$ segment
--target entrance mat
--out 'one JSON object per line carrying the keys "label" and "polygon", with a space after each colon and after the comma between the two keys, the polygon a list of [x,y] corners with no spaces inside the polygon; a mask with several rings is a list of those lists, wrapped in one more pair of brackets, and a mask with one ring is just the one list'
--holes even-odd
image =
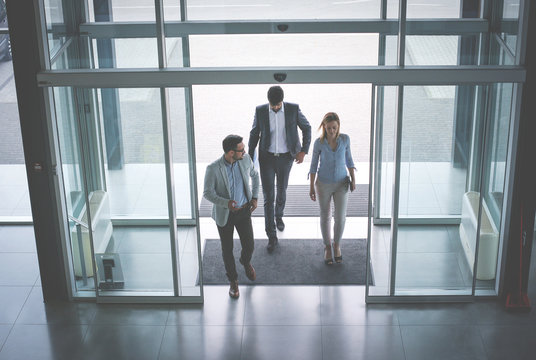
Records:
{"label": "entrance mat", "polygon": [[[324,246],[321,239],[279,239],[279,246],[270,254],[265,250],[269,240],[265,239],[255,240],[255,249],[251,263],[255,268],[257,276],[256,281],[249,281],[245,275],[243,266],[239,262],[241,248],[239,239],[234,239],[234,246],[233,250],[238,274],[238,280],[240,284],[249,285],[255,284],[262,285],[329,285],[338,284],[365,285],[366,261],[366,239],[342,239],[341,244],[343,259],[342,264],[325,265],[323,259]],[[229,283],[225,273],[221,250],[221,244],[219,239],[207,239],[203,256],[203,273],[204,285],[220,285]],[[371,277],[370,284],[374,284]]]}
{"label": "entrance mat", "polygon": [[[319,216],[319,209],[318,202],[311,201],[309,195],[309,185],[289,185],[287,189],[287,197],[284,216],[303,217],[314,217]],[[352,217],[366,217],[368,214],[367,210],[368,204],[368,196],[369,184],[357,184],[355,191],[349,193],[347,208],[347,216]],[[212,212],[212,204],[203,197],[201,201],[199,212],[199,217],[210,217]],[[263,209],[264,200],[261,186],[258,201],[258,207],[251,216],[264,217],[264,207]]]}

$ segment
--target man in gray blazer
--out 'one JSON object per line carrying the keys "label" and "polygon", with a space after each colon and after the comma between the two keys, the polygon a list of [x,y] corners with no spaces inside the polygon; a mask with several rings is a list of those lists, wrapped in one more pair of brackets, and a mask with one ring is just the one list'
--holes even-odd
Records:
{"label": "man in gray blazer", "polygon": [[[254,281],[256,277],[255,268],[250,264],[254,248],[254,238],[250,213],[256,209],[259,189],[259,176],[249,155],[245,153],[245,146],[242,142],[243,138],[237,135],[229,135],[222,141],[224,155],[209,165],[206,170],[203,196],[213,204],[212,217],[216,222],[221,242],[223,259],[227,276],[230,282],[229,295],[233,298],[239,298],[238,279],[233,252],[233,236],[235,227],[239,235],[242,249],[239,261],[244,267],[246,275],[250,280]],[[252,185],[250,189],[250,177]]]}
{"label": "man in gray blazer", "polygon": [[[293,162],[302,163],[310,145],[311,139],[311,126],[301,111],[298,104],[283,102],[284,94],[283,89],[279,86],[272,86],[268,91],[268,104],[260,105],[256,107],[254,120],[248,143],[248,153],[253,159],[257,145],[259,144],[258,155],[264,200],[265,230],[269,240],[267,250],[271,253],[277,245],[278,241],[276,228],[281,231],[286,227],[282,219],[284,212],[289,175]],[[274,196],[274,185],[277,177],[277,195]],[[302,133],[302,139],[301,143],[298,134],[298,127]]]}

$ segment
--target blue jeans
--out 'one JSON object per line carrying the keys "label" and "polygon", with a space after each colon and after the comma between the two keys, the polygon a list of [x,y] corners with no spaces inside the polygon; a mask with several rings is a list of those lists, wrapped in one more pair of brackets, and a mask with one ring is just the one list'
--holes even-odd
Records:
{"label": "blue jeans", "polygon": [[[278,156],[272,154],[264,151],[259,151],[259,160],[261,181],[263,190],[264,202],[265,231],[269,238],[276,236],[276,228],[274,216],[278,218],[283,217],[286,200],[286,192],[291,168],[294,160],[290,153],[288,153]],[[275,196],[275,181],[277,178],[277,195]]]}

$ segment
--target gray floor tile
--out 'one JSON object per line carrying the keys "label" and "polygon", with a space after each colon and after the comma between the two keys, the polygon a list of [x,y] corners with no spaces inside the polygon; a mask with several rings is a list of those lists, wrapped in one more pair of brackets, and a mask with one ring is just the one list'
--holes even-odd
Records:
{"label": "gray floor tile", "polygon": [[0,286],[0,324],[13,324],[16,320],[24,305],[32,289],[31,287],[26,287]]}
{"label": "gray floor tile", "polygon": [[37,255],[33,253],[0,253],[0,286],[33,286],[39,274]]}
{"label": "gray floor tile", "polygon": [[432,359],[439,360],[449,359],[456,360],[485,360],[486,356],[478,327],[474,326],[469,326],[462,325],[458,326],[400,326],[406,359],[411,360],[428,360]]}
{"label": "gray floor tile", "polygon": [[15,325],[11,331],[0,353],[0,360],[70,360],[79,358],[80,348],[88,326],[68,325],[70,326],[58,325]]}
{"label": "gray floor tile", "polygon": [[[504,305],[504,302],[500,300],[494,301],[484,301],[482,300],[477,302],[478,306],[473,307],[473,316],[475,320],[475,324],[484,325],[525,325],[536,324],[536,313],[534,310],[528,313],[507,311]],[[534,307],[534,302],[532,306]]]}
{"label": "gray floor tile", "polygon": [[489,360],[516,359],[517,360],[533,360],[536,356],[536,342],[533,335],[536,334],[536,325],[531,326],[480,326],[480,330],[484,344],[485,349]]}
{"label": "gray floor tile", "polygon": [[321,326],[244,326],[241,359],[248,360],[253,358],[257,360],[289,359],[298,360],[318,360],[322,359],[322,351]]}
{"label": "gray floor tile", "polygon": [[167,321],[170,305],[131,304],[98,304],[96,307],[96,313],[92,324],[99,325],[165,325]]}
{"label": "gray floor tile", "polygon": [[320,325],[320,294],[319,287],[315,286],[294,286],[290,287],[280,286],[252,286],[246,305],[245,320],[245,325]]}
{"label": "gray floor tile", "polygon": [[400,330],[398,326],[322,326],[322,335],[323,359],[336,359],[341,360],[350,359],[354,360],[383,359],[390,360],[405,359]]}
{"label": "gray floor tile", "polygon": [[240,358],[242,339],[242,326],[167,326],[165,332],[160,351],[159,360],[173,359],[190,360],[196,359],[201,360],[236,360]]}
{"label": "gray floor tile", "polygon": [[33,227],[34,226],[0,226],[0,252],[26,252],[35,253],[36,251],[35,237]]}
{"label": "gray floor tile", "polygon": [[237,299],[231,299],[228,294],[229,286],[206,286],[204,289],[204,304],[195,305],[189,304],[173,306],[170,311],[167,325],[243,325],[246,300],[251,287],[240,286],[240,297]]}
{"label": "gray floor tile", "polygon": [[72,302],[53,303],[47,304],[43,303],[42,287],[34,287],[31,292],[17,320],[17,324],[66,324],[64,325],[90,324],[94,319],[96,311],[96,303]]}
{"label": "gray floor tile", "polygon": [[402,287],[411,289],[420,287],[441,288],[464,288],[464,283],[458,263],[457,255],[453,253],[398,253],[397,262],[397,287]]}
{"label": "gray floor tile", "polygon": [[397,315],[392,306],[377,304],[366,305],[365,300],[365,286],[358,287],[350,286],[324,286],[320,288],[321,306],[321,317],[322,325],[398,325]]}
{"label": "gray floor tile", "polygon": [[475,320],[473,316],[472,304],[409,304],[407,305],[397,305],[396,311],[400,325],[471,325],[475,324]]}
{"label": "gray floor tile", "polygon": [[[173,291],[172,267],[171,262],[171,254],[131,254],[121,253],[120,256],[124,279],[124,290],[133,291]],[[127,241],[123,238],[122,242]]]}
{"label": "gray floor tile", "polygon": [[456,248],[456,244],[450,239],[447,227],[442,225],[432,226],[407,226],[405,225],[398,228],[397,249],[398,252],[420,253],[438,253],[453,252]]}
{"label": "gray floor tile", "polygon": [[[170,233],[169,227],[122,227],[120,231],[124,233],[119,247],[116,251],[119,253],[158,253],[171,254]],[[120,230],[114,229],[114,233]]]}
{"label": "gray floor tile", "polygon": [[132,325],[120,326],[92,325],[89,329],[83,343],[81,350],[83,360],[117,360],[121,359],[130,360],[150,360],[157,359],[164,332],[164,326],[136,326]]}

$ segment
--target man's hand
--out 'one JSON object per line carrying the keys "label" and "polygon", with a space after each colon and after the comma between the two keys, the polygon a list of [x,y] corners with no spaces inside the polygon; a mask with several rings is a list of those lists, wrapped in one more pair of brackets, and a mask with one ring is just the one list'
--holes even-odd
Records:
{"label": "man's hand", "polygon": [[232,212],[236,211],[240,209],[239,207],[236,207],[237,202],[233,200],[229,200],[228,205],[229,210]]}
{"label": "man's hand", "polygon": [[303,162],[305,156],[305,152],[302,151],[302,152],[297,153],[295,158],[295,162],[299,164]]}
{"label": "man's hand", "polygon": [[252,199],[250,202],[250,212],[253,212],[257,207],[257,199]]}

